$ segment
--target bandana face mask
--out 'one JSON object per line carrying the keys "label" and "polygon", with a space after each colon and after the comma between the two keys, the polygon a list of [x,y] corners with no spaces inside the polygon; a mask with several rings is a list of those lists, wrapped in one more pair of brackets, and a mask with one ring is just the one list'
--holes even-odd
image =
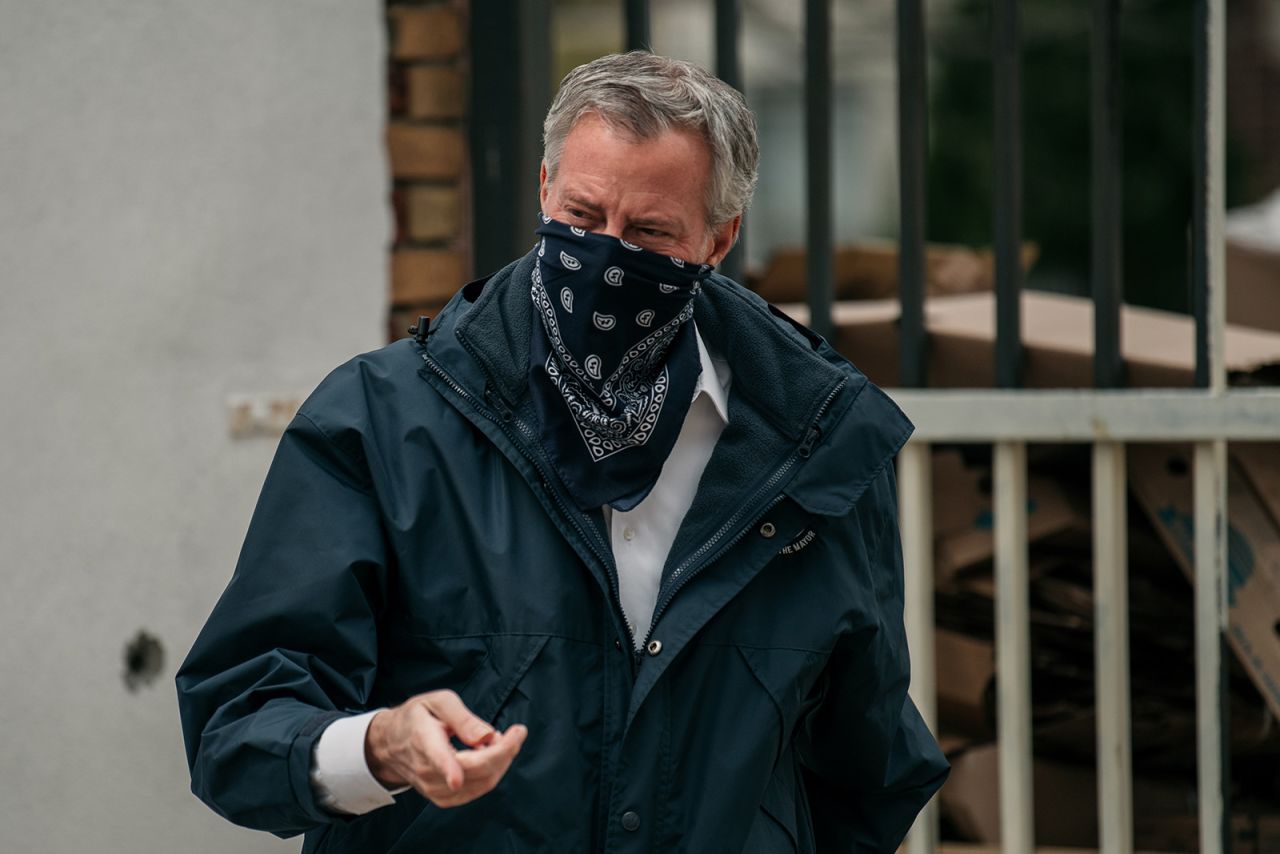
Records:
{"label": "bandana face mask", "polygon": [[531,342],[530,386],[541,429],[541,441],[579,507],[587,510],[607,504],[624,511],[637,505],[650,491],[679,433],[701,369],[692,325],[693,301],[711,267],[653,253],[619,239],[571,227],[542,216],[531,290],[536,316]]}

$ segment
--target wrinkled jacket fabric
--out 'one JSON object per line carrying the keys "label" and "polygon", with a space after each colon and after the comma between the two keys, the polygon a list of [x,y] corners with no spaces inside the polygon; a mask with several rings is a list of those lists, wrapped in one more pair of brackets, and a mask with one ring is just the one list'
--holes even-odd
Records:
{"label": "wrinkled jacket fabric", "polygon": [[[531,315],[528,256],[456,295],[423,341],[407,340],[356,358],[331,374],[305,403],[279,444],[233,577],[178,674],[177,683],[193,791],[216,811],[238,824],[286,835],[306,833],[305,852],[891,852],[946,774],[946,763],[907,696],[908,668],[892,458],[912,429],[897,407],[825,343],[731,281],[712,275],[696,300],[699,333],[732,367],[729,419],[669,555],[650,637],[633,640],[621,612],[608,534],[601,513],[576,510],[537,445],[526,385]],[[313,747],[325,725],[342,715],[399,703],[417,692],[454,688],[470,708],[499,728],[524,722],[529,739],[495,791],[465,806],[441,810],[410,790],[389,806],[358,817],[331,815],[318,805],[309,780]]]}

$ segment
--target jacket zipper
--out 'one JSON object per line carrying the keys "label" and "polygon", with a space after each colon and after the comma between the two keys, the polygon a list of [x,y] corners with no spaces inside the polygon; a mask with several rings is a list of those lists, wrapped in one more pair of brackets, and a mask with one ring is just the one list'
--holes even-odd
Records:
{"label": "jacket zipper", "polygon": [[616,567],[611,556],[607,557],[603,554],[578,518],[567,506],[538,455],[525,449],[524,443],[511,433],[510,426],[513,422],[527,441],[532,441],[532,430],[507,407],[505,403],[495,397],[492,401],[498,408],[500,415],[496,416],[473,395],[462,387],[437,363],[425,351],[420,354],[427,366],[460,397],[465,400],[480,414],[496,424],[537,470],[546,490],[550,494],[562,516],[568,519],[574,529],[606,568],[613,602],[626,630],[634,662],[639,661],[633,632],[622,608]]}
{"label": "jacket zipper", "polygon": [[[801,443],[794,452],[752,496],[752,501],[743,505],[743,509],[733,515],[705,542],[673,571],[667,591],[660,599],[654,610],[642,648],[647,646],[662,615],[678,591],[704,567],[712,563],[743,539],[751,527],[750,523],[742,525],[728,542],[723,543],[710,557],[698,564],[699,560],[715,547],[718,540],[735,528],[743,517],[749,516],[752,522],[762,516],[783,500],[784,496],[779,493],[762,506],[754,504],[761,495],[770,492],[787,472],[801,459],[807,459],[822,433],[817,425],[834,399],[847,383],[847,378],[843,378],[831,391],[818,410]],[[688,571],[697,564],[693,572]]]}

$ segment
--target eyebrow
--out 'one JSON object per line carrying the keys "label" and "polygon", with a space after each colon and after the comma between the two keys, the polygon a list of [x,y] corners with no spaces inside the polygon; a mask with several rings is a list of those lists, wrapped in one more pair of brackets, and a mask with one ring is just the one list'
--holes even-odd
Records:
{"label": "eyebrow", "polygon": [[630,221],[628,225],[635,228],[646,227],[654,227],[669,231],[674,231],[676,227],[676,221],[662,218],[656,218],[650,217],[646,218],[642,217],[635,220]]}
{"label": "eyebrow", "polygon": [[595,213],[599,213],[601,209],[597,204],[576,193],[568,192],[565,196],[565,202],[572,205],[590,210]]}

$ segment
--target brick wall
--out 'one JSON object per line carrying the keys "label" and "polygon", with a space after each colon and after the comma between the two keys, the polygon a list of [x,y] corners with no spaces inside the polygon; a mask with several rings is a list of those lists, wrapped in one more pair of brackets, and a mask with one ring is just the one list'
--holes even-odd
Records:
{"label": "brick wall", "polygon": [[467,77],[466,0],[431,0],[412,2],[387,1],[389,35],[388,80],[389,114],[387,138],[396,231],[391,254],[388,340],[400,339],[419,314],[434,315],[471,274],[470,187],[466,129]]}

